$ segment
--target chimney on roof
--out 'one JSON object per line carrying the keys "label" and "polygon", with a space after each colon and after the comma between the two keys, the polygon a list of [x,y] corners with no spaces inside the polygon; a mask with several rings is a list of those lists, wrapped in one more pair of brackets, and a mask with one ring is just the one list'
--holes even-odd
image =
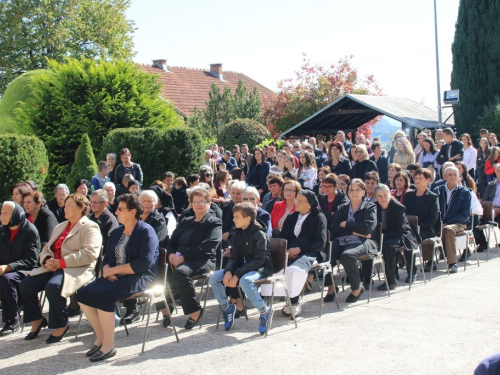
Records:
{"label": "chimney on roof", "polygon": [[213,63],[215,64],[210,64],[210,74],[216,78],[220,79],[221,81],[223,80],[222,67],[222,63]]}
{"label": "chimney on roof", "polygon": [[158,60],[153,60],[153,66],[163,70],[167,72],[168,72],[167,61],[166,59],[156,59]]}

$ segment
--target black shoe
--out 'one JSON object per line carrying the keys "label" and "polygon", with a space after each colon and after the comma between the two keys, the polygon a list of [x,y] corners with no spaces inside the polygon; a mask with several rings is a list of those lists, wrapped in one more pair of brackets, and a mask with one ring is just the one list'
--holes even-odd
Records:
{"label": "black shoe", "polygon": [[69,330],[69,326],[68,325],[62,335],[58,336],[53,336],[52,334],[47,338],[45,342],[48,344],[51,344],[55,343],[60,342],[65,335]]}
{"label": "black shoe", "polygon": [[[398,285],[398,281],[396,280],[391,284],[389,284],[389,290],[395,290]],[[387,286],[385,282],[384,283],[378,286],[377,289],[377,290],[381,291],[385,291],[387,290]]]}
{"label": "black shoe", "polygon": [[86,352],[86,356],[89,357],[90,357],[95,353],[100,350],[102,346],[93,345],[90,350]]}
{"label": "black shoe", "polygon": [[365,289],[363,285],[361,289],[361,290],[358,296],[354,296],[352,293],[347,297],[346,302],[347,303],[353,303],[357,302],[357,301],[365,291]]}
{"label": "black shoe", "polygon": [[325,294],[327,295],[323,298],[323,302],[326,303],[334,302],[335,300],[335,293],[331,294]]}
{"label": "black shoe", "polygon": [[68,307],[68,317],[72,317],[79,316],[81,313],[81,309],[79,307],[75,308],[72,308]]}
{"label": "black shoe", "polygon": [[197,320],[195,322],[193,319],[189,318],[186,323],[185,325],[185,329],[191,329],[193,328],[199,323],[204,311],[203,312],[203,308],[201,308],[201,312]]}
{"label": "black shoe", "polygon": [[459,262],[464,262],[466,258],[466,252],[467,250],[467,258],[468,260],[471,256],[472,255],[469,249],[468,249],[464,250],[460,258],[459,257]]}
{"label": "black shoe", "polygon": [[443,253],[441,252],[439,252],[439,260],[444,260],[445,259]]}
{"label": "black shoe", "polygon": [[170,315],[163,315],[163,327],[168,327],[171,323],[171,319]]}
{"label": "black shoe", "polygon": [[[415,273],[413,273],[411,279],[411,283],[415,282],[417,279],[417,274]],[[405,283],[409,284],[410,282],[410,275],[408,275],[405,280]]]}
{"label": "black shoe", "polygon": [[133,310],[130,312],[126,312],[126,314],[124,318],[126,324],[130,324],[140,319],[140,314],[137,310]]}
{"label": "black shoe", "polygon": [[169,302],[168,306],[170,314],[172,314],[174,310],[174,305],[170,303]]}
{"label": "black shoe", "polygon": [[42,328],[44,328],[48,326],[48,322],[46,318],[44,317],[43,316],[42,321],[37,330],[33,332],[30,332],[25,338],[25,340],[31,340],[37,337]]}
{"label": "black shoe", "polygon": [[11,334],[12,334],[20,329],[20,325],[18,320],[17,320],[13,323],[6,323],[0,332],[0,336],[5,336]]}
{"label": "black shoe", "polygon": [[[424,272],[429,272],[431,271],[432,261],[427,261],[425,265],[424,266]],[[434,263],[433,270],[437,270],[437,265],[435,264]]]}
{"label": "black shoe", "polygon": [[234,318],[236,319],[241,317],[246,316],[247,313],[246,308],[242,310],[241,311],[237,309],[236,309]]}
{"label": "black shoe", "polygon": [[479,252],[483,252],[488,249],[488,246],[486,244],[482,244],[480,245],[479,245],[476,251],[479,253]]}
{"label": "black shoe", "polygon": [[118,353],[117,352],[116,348],[113,348],[110,352],[106,353],[104,353],[100,350],[99,350],[92,355],[89,359],[91,362],[95,362],[104,360],[112,357],[116,355]]}
{"label": "black shoe", "polygon": [[448,270],[450,274],[454,274],[458,272],[458,268],[456,264],[455,262],[455,264],[451,264],[448,266]]}

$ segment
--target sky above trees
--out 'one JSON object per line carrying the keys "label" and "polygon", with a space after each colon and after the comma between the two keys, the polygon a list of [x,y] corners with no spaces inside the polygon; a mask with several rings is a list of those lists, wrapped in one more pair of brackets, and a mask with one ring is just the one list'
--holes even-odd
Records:
{"label": "sky above trees", "polygon": [[[311,0],[307,1],[285,0],[264,1],[198,0],[179,2],[156,0],[134,0],[126,15],[133,20],[138,28],[134,36],[136,55],[134,59],[137,63],[150,64],[152,59],[167,58],[168,65],[208,69],[209,63],[223,63],[223,69],[242,72],[273,90],[277,90],[277,83],[282,79],[294,77],[302,62],[302,53],[306,53],[313,63],[328,65],[347,55],[354,55],[353,65],[358,68],[361,75],[373,74],[386,96],[407,97],[433,108],[437,107],[433,0]],[[437,0],[441,81],[441,90],[449,89],[452,65],[451,46],[454,36],[459,0]]]}

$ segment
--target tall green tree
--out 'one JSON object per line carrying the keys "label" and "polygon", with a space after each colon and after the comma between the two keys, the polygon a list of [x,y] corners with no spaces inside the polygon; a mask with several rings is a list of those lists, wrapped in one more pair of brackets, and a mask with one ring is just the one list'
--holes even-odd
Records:
{"label": "tall green tree", "polygon": [[206,103],[205,109],[201,110],[195,109],[193,114],[188,120],[188,126],[198,129],[203,136],[210,138],[218,139],[220,133],[221,127],[234,120],[244,118],[260,121],[262,111],[261,107],[262,103],[258,91],[256,87],[249,93],[240,79],[237,87],[234,93],[226,86],[222,92],[219,86],[212,84],[209,94],[209,99]]}
{"label": "tall green tree", "polygon": [[134,31],[134,22],[126,19],[125,14],[130,5],[130,0],[1,0],[0,5],[0,95],[3,93],[8,83],[27,71],[48,67],[47,59],[53,59],[60,62],[67,56],[78,58],[107,59],[130,59],[133,55],[133,46],[132,35]]}
{"label": "tall green tree", "polygon": [[137,65],[126,61],[109,62],[87,59],[82,61],[68,58],[64,64],[49,60],[49,66],[53,74],[39,76],[34,79],[32,96],[18,108],[17,114],[21,129],[29,129],[43,141],[48,149],[51,166],[48,182],[54,184],[65,182],[65,165],[73,159],[73,153],[80,142],[82,133],[88,134],[95,154],[101,149],[103,139],[110,130],[117,128],[157,128],[164,129],[170,126],[184,124],[172,106],[159,97],[161,87],[156,76],[145,72]]}
{"label": "tall green tree", "polygon": [[98,172],[98,168],[91,144],[88,134],[84,133],[81,138],[80,144],[76,153],[76,160],[72,166],[71,171],[67,176],[66,180],[66,184],[72,189],[77,180],[81,179],[85,179],[91,181],[92,177]]}
{"label": "tall green tree", "polygon": [[460,90],[460,106],[455,107],[454,111],[455,117],[455,123],[459,132],[470,132],[471,126],[477,130],[478,122],[478,116],[482,114],[486,106],[493,102],[496,95],[500,95],[500,1],[482,0],[461,0],[460,3],[454,41],[452,46],[453,60],[453,68],[451,78],[451,88]]}

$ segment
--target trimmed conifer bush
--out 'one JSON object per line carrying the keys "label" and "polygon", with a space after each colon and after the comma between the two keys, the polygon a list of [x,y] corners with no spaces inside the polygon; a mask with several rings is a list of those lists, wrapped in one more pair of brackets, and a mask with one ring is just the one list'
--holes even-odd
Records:
{"label": "trimmed conifer bush", "polygon": [[10,188],[16,183],[28,180],[34,180],[42,191],[46,179],[49,165],[46,149],[42,141],[36,137],[13,134],[7,134],[5,135],[0,135],[0,176],[3,176],[0,180],[0,199],[2,202],[11,198]]}
{"label": "trimmed conifer bush", "polygon": [[81,179],[85,179],[89,181],[89,182],[98,170],[97,164],[94,156],[90,140],[86,133],[82,135],[80,145],[76,154],[76,159],[73,165],[70,173],[66,179],[66,183],[72,191],[73,187],[77,180]]}
{"label": "trimmed conifer bush", "polygon": [[254,120],[250,119],[237,119],[223,126],[219,135],[219,143],[227,149],[232,149],[233,144],[239,144],[244,143],[248,144],[250,150],[253,150],[255,146],[272,137],[271,133],[269,131],[265,126]]}

